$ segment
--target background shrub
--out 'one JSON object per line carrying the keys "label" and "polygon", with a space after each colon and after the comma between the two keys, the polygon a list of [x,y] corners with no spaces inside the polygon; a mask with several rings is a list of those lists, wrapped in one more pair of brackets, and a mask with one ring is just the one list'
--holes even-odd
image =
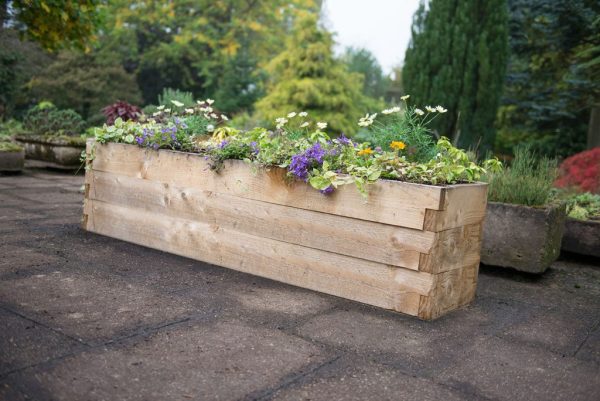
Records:
{"label": "background shrub", "polygon": [[600,146],[590,150],[578,153],[564,160],[559,167],[559,176],[555,183],[558,188],[567,188],[582,192],[600,193]]}
{"label": "background shrub", "polygon": [[56,108],[52,103],[47,102],[43,102],[28,110],[23,119],[23,127],[26,132],[37,135],[58,135],[79,136],[84,132],[86,125],[81,116],[73,110],[61,110]]}

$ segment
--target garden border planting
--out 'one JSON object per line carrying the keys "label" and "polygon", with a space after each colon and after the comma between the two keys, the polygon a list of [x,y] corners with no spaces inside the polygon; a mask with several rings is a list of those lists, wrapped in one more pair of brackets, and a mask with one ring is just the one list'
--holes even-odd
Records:
{"label": "garden border planting", "polygon": [[288,182],[284,168],[256,169],[239,160],[226,160],[220,173],[209,170],[209,162],[201,155],[176,151],[144,149],[134,145],[112,143],[102,144],[89,141],[88,146],[88,168],[86,172],[83,228],[89,231],[298,286],[413,315],[423,319],[433,319],[469,303],[475,296],[483,223],[486,210],[486,184],[480,183],[436,186],[381,180],[369,186],[369,197],[365,200],[353,186],[342,186],[326,197],[302,181]]}

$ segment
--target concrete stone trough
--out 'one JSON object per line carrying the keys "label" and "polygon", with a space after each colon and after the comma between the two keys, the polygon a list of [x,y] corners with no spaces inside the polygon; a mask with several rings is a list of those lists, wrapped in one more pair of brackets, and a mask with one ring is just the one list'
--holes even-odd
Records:
{"label": "concrete stone trough", "polygon": [[25,154],[23,148],[19,151],[0,151],[0,172],[18,172],[22,170],[24,165],[24,160]]}
{"label": "concrete stone trough", "polygon": [[529,273],[543,273],[559,256],[564,228],[565,214],[565,205],[552,205],[542,208],[494,202],[489,202],[484,223],[483,240],[481,255],[481,262],[487,265],[506,267]]}
{"label": "concrete stone trough", "polygon": [[61,169],[78,169],[82,164],[80,161],[81,154],[85,149],[85,140],[78,137],[71,138],[33,135],[19,135],[16,139],[21,143],[25,150],[25,158],[37,161],[40,166]]}
{"label": "concrete stone trough", "polygon": [[600,257],[600,221],[596,220],[579,220],[571,218],[567,218],[565,222],[565,229],[562,241],[562,250],[587,256]]}

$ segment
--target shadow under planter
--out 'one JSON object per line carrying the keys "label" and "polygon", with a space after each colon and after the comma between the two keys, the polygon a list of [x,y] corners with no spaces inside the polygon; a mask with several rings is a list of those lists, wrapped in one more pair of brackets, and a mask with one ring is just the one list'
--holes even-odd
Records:
{"label": "shadow under planter", "polygon": [[85,149],[85,139],[78,137],[50,136],[49,135],[20,135],[15,138],[21,143],[25,150],[25,154],[26,158],[38,161],[41,166],[62,169],[78,169],[82,164],[80,160],[81,154]]}
{"label": "shadow under planter", "polygon": [[487,265],[506,267],[530,273],[542,273],[559,257],[564,227],[565,213],[565,205],[553,205],[541,208],[494,202],[489,202],[486,213],[481,256],[481,262]]}
{"label": "shadow under planter", "polygon": [[567,218],[565,222],[565,230],[562,242],[562,250],[583,255],[598,257],[600,257],[600,221],[586,220],[580,220],[569,218]]}
{"label": "shadow under planter", "polygon": [[25,152],[22,148],[20,151],[0,151],[0,172],[19,172],[23,169],[24,165]]}

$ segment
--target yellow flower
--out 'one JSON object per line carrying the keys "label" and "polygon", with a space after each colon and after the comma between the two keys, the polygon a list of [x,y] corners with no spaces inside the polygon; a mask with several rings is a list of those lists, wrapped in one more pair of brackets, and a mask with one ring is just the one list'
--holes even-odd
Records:
{"label": "yellow flower", "polygon": [[357,154],[360,156],[373,154],[373,150],[370,148],[360,150]]}
{"label": "yellow flower", "polygon": [[400,141],[392,141],[389,148],[397,150],[401,150],[405,149],[406,145],[404,142]]}

